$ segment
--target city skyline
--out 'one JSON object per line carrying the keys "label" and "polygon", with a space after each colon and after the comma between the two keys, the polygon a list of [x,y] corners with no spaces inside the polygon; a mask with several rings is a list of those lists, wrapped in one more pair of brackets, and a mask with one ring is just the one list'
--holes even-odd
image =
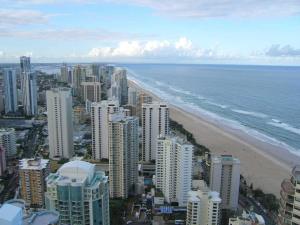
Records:
{"label": "city skyline", "polygon": [[0,11],[0,62],[18,62],[20,54],[31,56],[33,62],[87,62],[104,61],[108,62],[185,63],[211,63],[246,64],[299,65],[300,59],[300,47],[296,37],[299,36],[299,20],[300,4],[295,0],[283,1],[243,1],[238,3],[231,1],[201,1],[195,2],[186,0],[176,4],[166,0],[158,2],[152,0],[112,1],[90,0],[86,1],[72,0],[61,2],[54,0],[43,0],[15,1],[1,0],[0,3],[4,6]]}

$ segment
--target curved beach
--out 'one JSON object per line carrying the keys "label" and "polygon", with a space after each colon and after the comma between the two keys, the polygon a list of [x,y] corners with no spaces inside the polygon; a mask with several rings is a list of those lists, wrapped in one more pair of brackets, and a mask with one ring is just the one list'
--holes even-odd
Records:
{"label": "curved beach", "polygon": [[[231,154],[241,160],[241,172],[249,184],[252,183],[254,188],[261,188],[266,193],[272,193],[279,197],[280,189],[280,185],[283,179],[289,177],[291,169],[296,163],[300,164],[300,157],[281,147],[260,140],[240,130],[237,130],[223,124],[211,121],[203,115],[192,113],[170,104],[170,115],[171,119],[176,121],[184,126],[184,128],[193,134],[198,143],[204,145],[210,149],[212,153],[219,154]],[[138,84],[130,81],[130,86],[142,91],[159,100],[159,97],[147,90],[142,89]]]}

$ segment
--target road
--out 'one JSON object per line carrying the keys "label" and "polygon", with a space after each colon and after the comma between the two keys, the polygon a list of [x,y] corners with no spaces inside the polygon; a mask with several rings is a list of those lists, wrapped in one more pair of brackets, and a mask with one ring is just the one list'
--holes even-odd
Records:
{"label": "road", "polygon": [[246,197],[242,195],[239,195],[239,201],[240,205],[245,206],[252,206],[253,208],[252,212],[253,211],[258,214],[262,216],[265,220],[265,224],[268,225],[272,225],[276,224],[274,220],[274,218],[272,218],[266,213],[265,212],[261,206],[257,204],[255,200],[249,197]]}

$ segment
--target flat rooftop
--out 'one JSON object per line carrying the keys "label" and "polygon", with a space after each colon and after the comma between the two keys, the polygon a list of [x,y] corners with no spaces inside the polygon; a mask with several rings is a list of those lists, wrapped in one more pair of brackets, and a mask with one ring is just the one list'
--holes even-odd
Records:
{"label": "flat rooftop", "polygon": [[45,225],[57,223],[59,219],[59,215],[57,212],[47,211],[41,211],[32,214],[26,218],[24,218],[24,225]]}

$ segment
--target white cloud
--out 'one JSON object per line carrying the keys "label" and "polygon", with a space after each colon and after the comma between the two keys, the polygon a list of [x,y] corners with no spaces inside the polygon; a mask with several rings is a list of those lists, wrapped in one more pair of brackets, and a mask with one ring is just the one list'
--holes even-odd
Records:
{"label": "white cloud", "polygon": [[265,55],[273,57],[300,57],[300,49],[295,48],[289,45],[283,45],[283,46],[276,44],[278,45],[272,45],[265,53]]}
{"label": "white cloud", "polygon": [[192,48],[192,44],[191,40],[186,39],[188,38],[183,37],[179,39],[175,44],[176,49],[180,49],[189,50]]}
{"label": "white cloud", "polygon": [[163,40],[162,41],[156,40],[144,41],[146,42],[138,41],[125,41],[119,42],[116,47],[100,47],[91,49],[88,54],[88,57],[95,58],[106,59],[104,58],[115,59],[126,58],[155,59],[159,61],[161,59],[176,59],[180,61],[182,59],[189,59],[212,58],[231,58],[236,57],[232,54],[228,54],[224,53],[216,47],[208,49],[204,49],[197,47],[193,45],[192,41],[185,37],[182,37],[177,40],[173,41]]}
{"label": "white cloud", "polygon": [[41,12],[34,10],[13,9],[12,9],[0,9],[0,25],[14,25],[33,24],[43,24],[48,22],[49,15],[47,15]]}
{"label": "white cloud", "polygon": [[60,4],[67,3],[71,4],[75,3],[84,4],[100,4],[105,3],[126,4],[130,4],[154,9],[156,12],[173,17],[206,18],[237,18],[274,17],[296,15],[300,13],[300,7],[299,0],[180,0],[176,1],[172,0],[67,0],[63,1],[59,0],[0,0],[0,3],[11,3],[24,5],[33,4]]}
{"label": "white cloud", "polygon": [[0,27],[0,37],[9,37],[26,38],[30,39],[49,40],[56,40],[60,41],[77,40],[117,40],[136,38],[141,38],[145,36],[137,34],[131,33],[126,33],[116,32],[104,29],[98,28],[100,29],[95,29],[73,28],[51,28],[35,29],[29,30],[25,29],[3,28]]}

